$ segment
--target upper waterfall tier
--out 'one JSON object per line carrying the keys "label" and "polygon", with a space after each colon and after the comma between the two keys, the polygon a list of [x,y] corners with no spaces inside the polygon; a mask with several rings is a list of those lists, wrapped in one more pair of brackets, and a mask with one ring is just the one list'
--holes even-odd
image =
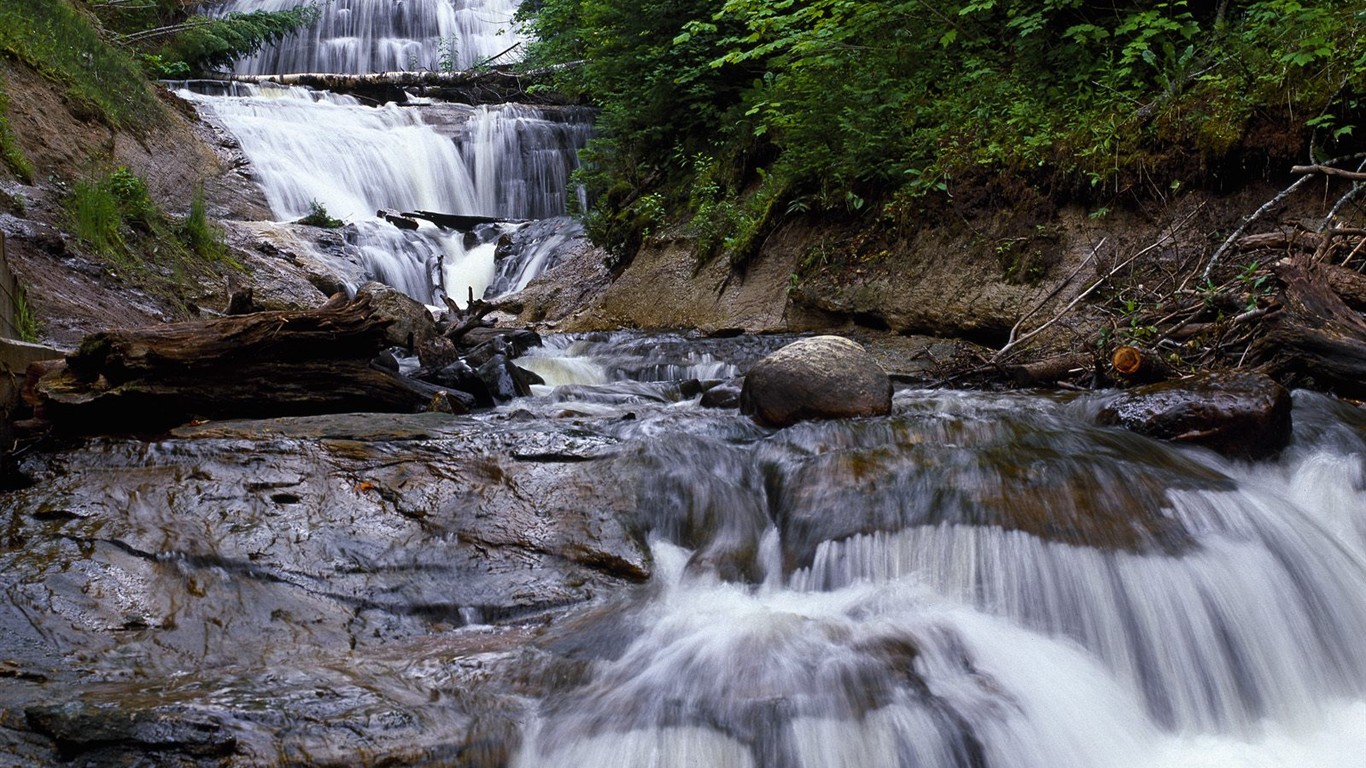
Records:
{"label": "upper waterfall tier", "polygon": [[[239,62],[234,71],[240,74],[282,74],[308,72],[346,73],[351,74],[422,69],[443,70],[470,68],[516,46],[522,39],[513,20],[520,0],[334,0],[321,6],[321,19],[306,30]],[[231,0],[222,8],[223,13],[284,10],[299,5],[301,0]],[[514,50],[498,58],[499,64],[514,60],[520,51]]]}
{"label": "upper waterfall tier", "polygon": [[[194,83],[178,84],[181,95],[208,108],[238,138],[278,219],[301,218],[317,202],[341,218],[371,217],[377,209],[425,210],[511,219],[543,218],[565,214],[569,175],[577,165],[577,154],[592,128],[584,111],[575,109],[542,109],[516,105],[477,107],[439,103],[420,108],[366,107],[352,98],[298,88]],[[217,91],[210,97],[202,92],[211,86]]]}

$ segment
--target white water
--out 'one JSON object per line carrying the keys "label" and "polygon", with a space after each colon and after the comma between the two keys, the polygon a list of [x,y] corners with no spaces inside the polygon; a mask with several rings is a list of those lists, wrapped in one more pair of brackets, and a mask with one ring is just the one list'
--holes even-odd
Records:
{"label": "white water", "polygon": [[[239,62],[235,69],[239,74],[334,73],[355,74],[394,71],[465,69],[490,59],[524,40],[513,19],[520,0],[333,0],[321,4],[322,15],[317,23],[283,41]],[[232,0],[221,9],[221,13],[283,10],[300,5],[299,0]],[[518,48],[491,63],[506,64],[521,58]]]}
{"label": "white water", "polygon": [[[1129,551],[1051,542],[1021,531],[957,523],[917,525],[820,544],[811,565],[784,576],[770,548],[779,535],[771,524],[758,550],[764,576],[749,584],[725,581],[661,525],[655,540],[655,595],[630,622],[626,647],[594,663],[588,681],[542,707],[515,766],[876,766],[1032,768],[1342,768],[1366,765],[1366,506],[1363,435],[1318,428],[1336,418],[1298,408],[1296,417],[1317,422],[1280,461],[1253,465],[1225,461],[1201,451],[1164,449],[1113,459],[1138,481],[1167,474],[1175,458],[1218,487],[1169,491],[1160,514],[1182,523],[1197,545],[1184,552]],[[701,414],[691,436],[671,435],[657,465],[677,477],[641,499],[704,517],[746,507],[745,495],[766,496],[742,467],[757,459],[781,457],[763,476],[784,486],[803,483],[802,465],[849,451],[900,452],[923,444],[926,472],[961,450],[1048,474],[1047,463],[1025,446],[1050,433],[1089,442],[1099,462],[1111,462],[1107,434],[1084,424],[1087,405],[1057,406],[1016,398],[996,404],[971,396],[942,410],[879,426],[806,425],[740,449]],[[821,477],[814,481],[861,487],[870,506],[896,490],[881,477]],[[1028,493],[1012,480],[1005,493]]]}
{"label": "white water", "polygon": [[[463,304],[471,288],[481,298],[493,282],[497,270],[493,243],[466,243],[463,235],[423,223],[417,231],[400,230],[375,215],[378,210],[419,211],[518,219],[564,215],[568,176],[576,164],[576,151],[587,140],[588,124],[545,120],[538,109],[517,105],[470,107],[447,105],[440,114],[464,129],[455,137],[444,135],[423,119],[423,108],[365,106],[353,98],[303,88],[234,84],[230,96],[204,96],[182,87],[177,93],[213,113],[239,142],[278,221],[301,219],[319,204],[330,215],[356,225],[355,243],[374,277],[426,302],[438,304],[441,291]],[[552,240],[522,252],[513,289],[524,287],[561,241]]]}

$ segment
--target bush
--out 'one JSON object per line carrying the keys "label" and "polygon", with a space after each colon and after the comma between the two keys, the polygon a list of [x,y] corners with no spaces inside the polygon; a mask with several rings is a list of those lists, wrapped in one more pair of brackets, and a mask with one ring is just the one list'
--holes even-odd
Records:
{"label": "bush", "polygon": [[313,199],[309,204],[310,212],[295,223],[311,226],[336,229],[344,226],[344,222],[331,216],[323,204]]}
{"label": "bush", "polygon": [[[1284,120],[1290,134],[1343,155],[1366,111],[1366,0],[1262,0],[1213,3],[1070,0],[959,0],[955,2],[814,0],[798,3],[742,0],[637,3],[624,0],[546,0],[534,5],[532,64],[584,61],[562,75],[560,86],[601,105],[600,135],[585,154],[592,160],[580,177],[594,195],[597,220],[629,224],[621,208],[658,191],[674,213],[687,207],[706,219],[693,224],[705,243],[728,241],[724,248],[752,245],[783,200],[802,200],[808,211],[873,216],[891,202],[903,209],[919,198],[979,192],[983,187],[1048,189],[1055,197],[1107,204],[1117,190],[1165,189],[1178,174],[1246,165],[1229,153],[1263,151],[1249,143],[1254,120]],[[639,240],[618,228],[611,230],[617,244]],[[632,195],[608,194],[624,185]]]}

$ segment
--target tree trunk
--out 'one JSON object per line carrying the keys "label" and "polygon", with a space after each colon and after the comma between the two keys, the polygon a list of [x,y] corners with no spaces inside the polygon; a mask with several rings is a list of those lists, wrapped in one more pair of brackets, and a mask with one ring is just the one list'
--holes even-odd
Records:
{"label": "tree trunk", "polygon": [[1273,317],[1261,351],[1278,372],[1302,379],[1312,379],[1317,386],[1330,389],[1344,396],[1360,398],[1366,395],[1366,320],[1352,310],[1335,291],[1329,269],[1301,255],[1281,261],[1275,269],[1283,284],[1282,299],[1283,311]]}
{"label": "tree trunk", "polygon": [[271,312],[139,329],[102,332],[88,337],[59,370],[43,373],[32,388],[37,416],[64,432],[91,433],[110,431],[154,432],[195,419],[251,418],[360,411],[411,412],[425,404],[431,393],[370,365],[371,360],[383,346],[386,321],[372,315],[367,297],[330,308],[295,312]]}

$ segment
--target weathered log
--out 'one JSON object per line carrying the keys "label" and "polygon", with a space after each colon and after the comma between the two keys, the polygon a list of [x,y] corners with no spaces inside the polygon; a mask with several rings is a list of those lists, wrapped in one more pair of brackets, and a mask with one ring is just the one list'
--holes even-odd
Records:
{"label": "weathered log", "polygon": [[1292,247],[1313,251],[1321,246],[1325,240],[1325,236],[1321,234],[1302,230],[1278,231],[1243,236],[1236,243],[1237,250],[1244,251],[1267,249],[1284,249]]}
{"label": "weathered log", "polygon": [[420,225],[415,219],[407,215],[394,213],[382,209],[376,212],[377,217],[381,218],[402,230],[417,230]]}
{"label": "weathered log", "polygon": [[288,86],[301,86],[357,96],[379,102],[406,103],[410,91],[468,104],[487,104],[512,102],[549,104],[564,103],[566,99],[555,92],[531,86],[548,84],[550,76],[560,68],[546,68],[518,72],[506,67],[491,67],[486,69],[459,71],[406,71],[360,74],[302,73],[271,75],[235,75],[228,78],[235,81],[257,83],[276,83]]}
{"label": "weathered log", "polygon": [[1274,269],[1283,283],[1281,303],[1284,309],[1269,320],[1269,331],[1259,345],[1259,355],[1270,360],[1275,371],[1298,378],[1312,378],[1315,384],[1349,397],[1366,397],[1366,321],[1349,307],[1334,289],[1326,267],[1302,255],[1280,261]]}
{"label": "weathered log", "polygon": [[1366,311],[1366,276],[1352,269],[1324,263],[1318,265],[1318,269],[1323,275],[1327,282],[1329,288],[1349,307],[1358,311]]}
{"label": "weathered log", "polygon": [[1127,345],[1115,348],[1111,361],[1113,371],[1120,380],[1129,383],[1150,383],[1160,381],[1169,377],[1171,373],[1170,369],[1155,352],[1144,350]]}
{"label": "weathered log", "polygon": [[499,309],[499,304],[475,298],[472,286],[469,291],[466,308],[461,308],[453,301],[447,297],[442,297],[450,313],[449,325],[443,336],[458,344],[463,336],[472,330],[490,324],[484,320],[485,316]]}
{"label": "weathered log", "polygon": [[271,312],[131,330],[108,331],[89,336],[59,370],[42,372],[32,388],[36,415],[64,432],[91,433],[110,431],[155,432],[190,420],[316,414],[355,411],[411,412],[424,406],[432,393],[370,365],[370,361],[383,346],[387,322],[373,315],[368,299],[363,297],[334,308],[291,312]]}
{"label": "weathered log", "polygon": [[424,211],[404,211],[401,216],[413,219],[425,219],[435,224],[442,229],[452,229],[463,232],[471,231],[480,224],[507,222],[512,220],[480,215],[463,215]]}
{"label": "weathered log", "polygon": [[1083,353],[1062,355],[1024,364],[1006,366],[1004,371],[1018,386],[1029,386],[1054,383],[1075,375],[1079,372],[1092,369],[1094,361],[1091,355]]}

